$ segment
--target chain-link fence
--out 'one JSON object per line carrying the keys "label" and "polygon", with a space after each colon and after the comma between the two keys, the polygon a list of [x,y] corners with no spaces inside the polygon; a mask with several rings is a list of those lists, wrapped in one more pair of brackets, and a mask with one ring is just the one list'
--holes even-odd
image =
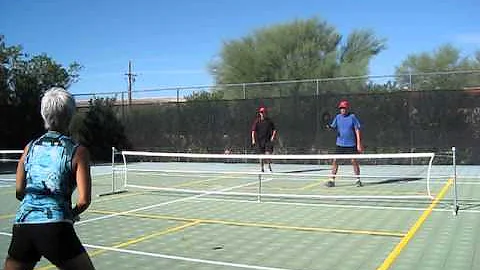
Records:
{"label": "chain-link fence", "polygon": [[383,92],[410,91],[441,90],[465,90],[480,87],[480,70],[456,71],[450,71],[423,73],[410,73],[394,75],[342,77],[299,80],[268,82],[246,83],[218,85],[187,86],[160,88],[137,89],[130,92],[108,92],[76,95],[77,100],[83,100],[85,104],[91,97],[114,97],[122,104],[174,101],[179,102],[204,94],[210,96],[215,93],[220,94],[215,97],[228,100],[263,98],[322,95],[328,93],[360,93]]}
{"label": "chain-link fence", "polygon": [[[352,105],[351,110],[358,115],[363,125],[363,139],[367,152],[374,153],[414,152],[429,151],[441,152],[457,146],[460,163],[480,164],[480,88],[475,91],[475,80],[479,79],[480,74],[472,71],[458,74],[409,74],[407,85],[396,76],[358,77],[346,79],[312,80],[285,82],[228,85],[213,87],[188,87],[167,89],[175,96],[163,96],[154,91],[134,92],[132,102],[125,100],[126,94],[116,94],[118,114],[125,126],[127,135],[134,149],[141,150],[191,152],[211,152],[220,153],[227,149],[237,153],[250,153],[250,131],[258,106],[265,105],[279,132],[275,152],[291,154],[310,153],[331,153],[335,146],[336,133],[325,129],[325,123],[337,113],[336,105],[340,99],[348,99]],[[210,94],[220,90],[224,93],[221,99],[188,99],[195,91],[206,91]],[[455,88],[433,87],[432,81],[456,82],[450,86]],[[430,82],[430,90],[425,89],[422,80]]]}

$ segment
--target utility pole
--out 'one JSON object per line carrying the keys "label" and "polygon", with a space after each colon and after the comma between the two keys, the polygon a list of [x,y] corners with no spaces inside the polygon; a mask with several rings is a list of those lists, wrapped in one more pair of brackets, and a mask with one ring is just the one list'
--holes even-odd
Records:
{"label": "utility pole", "polygon": [[132,73],[132,63],[130,59],[128,67],[128,73],[124,74],[128,77],[128,105],[131,105],[132,99],[132,86],[135,81],[135,76],[137,76],[136,74]]}

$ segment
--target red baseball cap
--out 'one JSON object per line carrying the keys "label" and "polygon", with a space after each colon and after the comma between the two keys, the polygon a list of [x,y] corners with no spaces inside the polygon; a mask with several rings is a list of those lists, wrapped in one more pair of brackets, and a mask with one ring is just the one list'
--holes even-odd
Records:
{"label": "red baseball cap", "polygon": [[343,100],[339,102],[338,106],[339,110],[340,108],[344,108],[348,109],[350,106],[349,102],[347,100]]}
{"label": "red baseball cap", "polygon": [[259,112],[263,113],[266,112],[266,108],[262,106],[262,107],[259,108],[258,111]]}

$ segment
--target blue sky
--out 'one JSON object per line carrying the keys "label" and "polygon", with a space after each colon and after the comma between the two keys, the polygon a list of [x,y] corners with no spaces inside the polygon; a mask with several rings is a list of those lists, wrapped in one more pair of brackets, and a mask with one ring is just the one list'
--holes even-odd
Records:
{"label": "blue sky", "polygon": [[450,43],[461,49],[465,56],[480,48],[480,24],[478,20],[480,5],[479,0],[405,0],[401,1],[359,0],[314,1],[306,0],[245,0],[241,1],[217,0],[178,0],[172,1],[150,0],[125,1],[119,0],[92,0],[76,1],[54,0],[0,0],[0,34],[5,34],[7,45],[22,45],[25,52],[32,54],[45,53],[64,66],[76,60],[85,67],[81,72],[81,81],[69,89],[75,94],[98,92],[125,91],[127,86],[126,73],[129,59],[133,61],[136,76],[135,89],[141,89],[214,84],[206,66],[219,54],[223,42],[250,34],[256,29],[297,19],[305,19],[317,16],[335,26],[342,35],[348,35],[353,29],[366,28],[374,30],[379,37],[386,38],[388,48],[371,62],[370,71],[372,75],[392,74],[395,67],[411,53],[430,52],[442,44]]}

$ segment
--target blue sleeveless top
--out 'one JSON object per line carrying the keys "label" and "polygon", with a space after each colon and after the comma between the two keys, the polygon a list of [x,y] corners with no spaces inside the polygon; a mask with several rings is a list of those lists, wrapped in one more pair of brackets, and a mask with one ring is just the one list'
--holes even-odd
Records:
{"label": "blue sleeveless top", "polygon": [[73,177],[72,168],[72,160],[78,145],[69,137],[53,131],[49,131],[38,139],[30,143],[24,162],[26,177],[26,184],[25,195],[16,214],[15,220],[15,224],[28,223],[73,222],[71,198],[72,194],[76,187],[76,181]]}

